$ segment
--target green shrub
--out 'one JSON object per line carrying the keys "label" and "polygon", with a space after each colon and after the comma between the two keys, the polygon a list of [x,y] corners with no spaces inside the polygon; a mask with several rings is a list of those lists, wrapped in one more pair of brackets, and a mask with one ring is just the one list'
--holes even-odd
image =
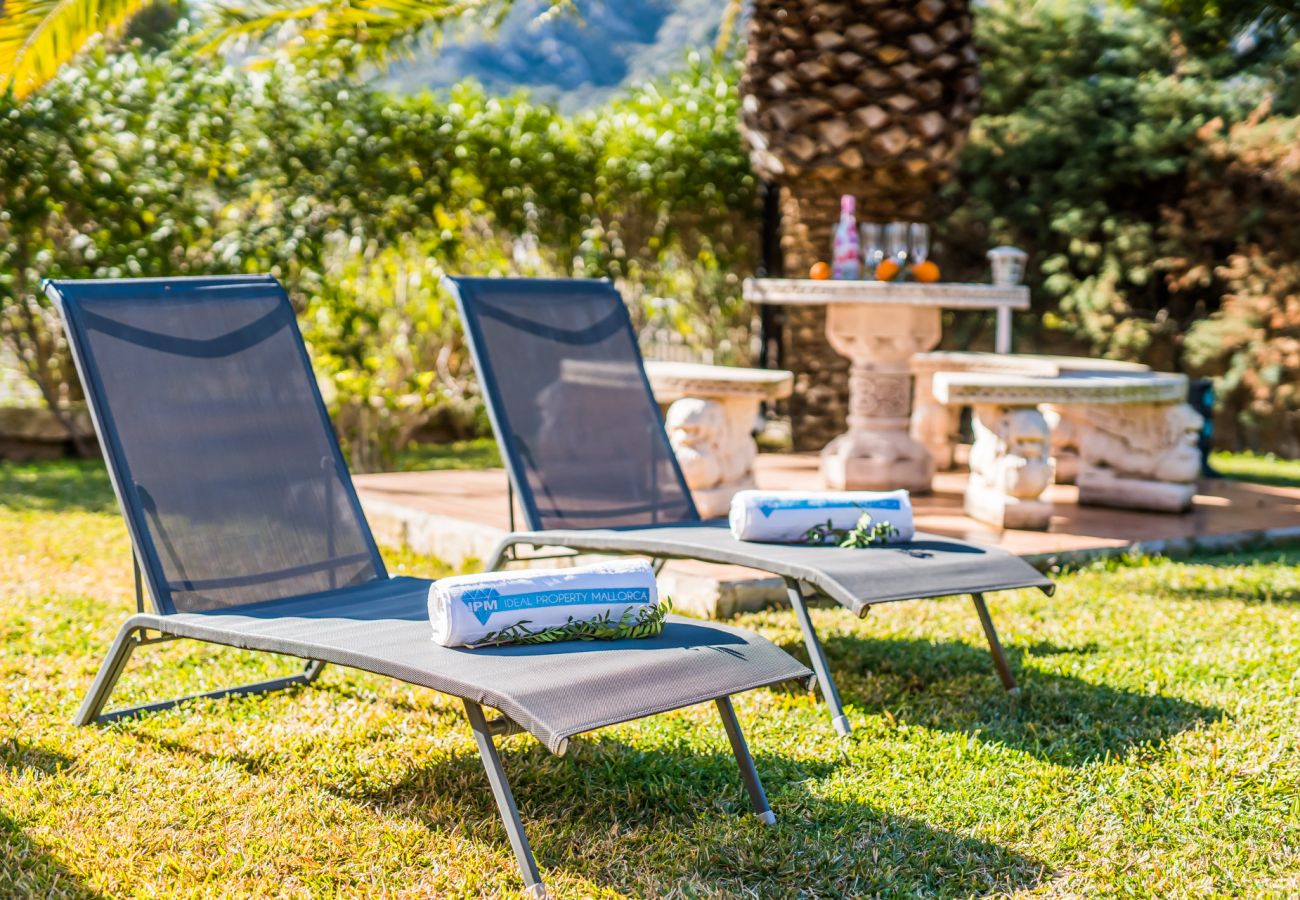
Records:
{"label": "green shrub", "polygon": [[398,96],[283,65],[260,74],[138,49],[116,55],[95,54],[22,103],[0,95],[0,330],[54,409],[64,409],[80,396],[57,325],[38,287],[42,277],[105,277],[265,271],[282,278],[301,312],[345,439],[361,468],[382,467],[433,414],[474,423],[472,395],[453,316],[436,283],[441,272],[604,275],[620,279],[643,322],[656,309],[697,348],[723,348],[723,358],[743,358],[745,314],[738,288],[750,265],[746,232],[752,222],[756,189],[736,132],[735,71],[696,63],[666,83],[636,88],[604,109],[569,117],[521,95],[495,99],[469,84],[445,96]]}
{"label": "green shrub", "polygon": [[[1018,317],[1019,350],[1097,354],[1146,362],[1157,368],[1215,376],[1220,408],[1215,429],[1219,445],[1300,454],[1300,399],[1296,395],[1300,314],[1293,308],[1300,279],[1300,176],[1294,153],[1300,122],[1270,113],[1269,101],[1293,116],[1300,91],[1300,44],[1274,38],[1248,52],[1198,43],[1201,56],[1185,48],[1174,21],[1141,5],[1131,9],[1075,4],[1032,4],[1006,0],[982,8],[976,18],[985,84],[984,105],[962,157],[960,176],[947,193],[953,212],[938,230],[951,277],[987,278],[984,249],[1006,242],[1028,249],[1034,310]],[[972,340],[970,329],[953,329],[958,340]]]}
{"label": "green shrub", "polygon": [[230,188],[232,163],[223,157],[234,140],[230,113],[242,88],[238,76],[202,67],[125,55],[98,59],[89,68],[71,71],[51,90],[18,104],[11,95],[0,95],[0,332],[52,409],[59,413],[81,397],[60,330],[38,288],[42,277],[112,277],[162,275],[198,271],[230,271],[232,261],[211,254],[211,238],[222,192]]}
{"label": "green shrub", "polygon": [[466,212],[454,216],[438,209],[434,214],[442,230],[409,235],[390,245],[335,240],[327,247],[321,289],[313,293],[300,317],[326,403],[352,465],[363,472],[393,468],[397,455],[436,414],[457,431],[470,434],[485,428],[478,406],[474,374],[452,298],[440,282],[444,274],[458,272],[494,275],[510,273],[514,264],[505,251],[511,242],[502,235],[483,231]]}
{"label": "green shrub", "polygon": [[[736,65],[691,61],[671,79],[630,89],[601,108],[569,116],[523,95],[498,98],[465,84],[444,95],[397,96],[311,70],[280,65],[258,74],[139,49],[91,56],[23,103],[0,95],[0,332],[53,409],[64,410],[80,396],[57,326],[38,289],[40,278],[269,271],[283,280],[301,313],[344,440],[362,468],[382,467],[430,419],[481,425],[451,309],[436,284],[442,271],[605,276],[619,280],[639,326],[675,333],[691,350],[724,363],[747,363],[753,312],[740,300],[740,282],[755,266],[758,188],[737,131]],[[1017,318],[1019,349],[1103,354],[1216,376],[1222,405],[1218,430],[1223,445],[1300,453],[1296,296],[1300,198],[1293,147],[1299,134],[1300,46],[1273,36],[1248,53],[1201,40],[1185,48],[1173,20],[1147,8],[995,0],[976,12],[986,96],[936,231],[936,253],[949,279],[986,279],[985,249],[1008,242],[1029,249],[1034,310]],[[961,317],[946,339],[952,346],[988,345],[987,317]]]}
{"label": "green shrub", "polygon": [[977,18],[984,84],[983,113],[975,122],[950,199],[956,206],[941,233],[959,272],[985,275],[984,249],[1005,242],[1029,250],[1034,313],[1018,322],[1026,345],[1072,345],[1075,350],[1148,361],[1164,369],[1178,366],[1178,336],[1203,309],[1203,295],[1172,290],[1165,278],[1166,258],[1180,254],[1164,212],[1185,193],[1201,127],[1216,117],[1242,115],[1249,107],[1243,90],[1218,78],[1208,63],[1187,56],[1168,21],[1142,12],[1122,13],[1081,4],[1027,4],[1011,2],[988,6]]}
{"label": "green shrub", "polygon": [[[1300,136],[1300,119],[1267,117],[1263,108],[1253,117],[1226,129],[1211,126],[1204,133],[1206,151],[1190,189],[1177,208],[1177,222],[1199,254],[1188,255],[1200,265],[1186,265],[1183,278],[1211,283],[1223,293],[1217,311],[1193,324],[1186,336],[1186,363],[1192,371],[1217,376],[1220,408],[1216,423],[1220,446],[1300,456],[1300,162],[1296,150]],[[1205,260],[1223,260],[1211,269]]]}

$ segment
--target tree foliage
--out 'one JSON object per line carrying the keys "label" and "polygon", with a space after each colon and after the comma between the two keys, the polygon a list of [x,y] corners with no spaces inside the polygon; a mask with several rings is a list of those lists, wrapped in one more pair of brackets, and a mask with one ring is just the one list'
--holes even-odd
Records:
{"label": "tree foliage", "polygon": [[[667,82],[638,86],[601,108],[570,116],[523,96],[498,98],[465,84],[442,96],[394,96],[341,75],[331,63],[297,67],[280,60],[259,73],[225,68],[209,60],[137,49],[112,55],[101,48],[27,99],[0,96],[0,329],[54,409],[65,409],[79,397],[57,326],[39,291],[40,278],[270,271],[289,285],[345,441],[362,467],[383,467],[408,436],[433,421],[464,429],[480,419],[449,299],[437,284],[443,272],[603,275],[619,279],[640,324],[673,331],[720,362],[745,362],[752,316],[738,295],[757,248],[757,186],[737,133],[736,68],[695,62]],[[1217,426],[1224,445],[1300,453],[1300,314],[1293,309],[1300,286],[1300,177],[1295,149],[1300,127],[1300,46],[1278,44],[1267,55],[1184,44],[1178,21],[1149,10],[1001,0],[980,8],[977,20],[986,96],[936,231],[936,256],[949,279],[986,279],[985,248],[1007,242],[1029,249],[1033,311],[1016,321],[1020,349],[1120,356],[1217,378],[1223,407]],[[989,346],[987,316],[960,318],[947,335],[953,346]]]}
{"label": "tree foliage", "polygon": [[[448,28],[491,27],[510,9],[513,0],[222,0],[207,10],[203,49],[209,52],[236,45],[259,52],[271,52],[324,62],[349,70],[365,64],[383,66],[423,45],[438,42]],[[569,0],[548,0],[544,15],[557,14],[570,6]]]}
{"label": "tree foliage", "polygon": [[154,0],[8,0],[0,5],[0,89],[12,88],[21,98],[53,77],[60,67],[71,59],[95,36],[113,32]]}
{"label": "tree foliage", "polygon": [[[417,48],[437,43],[450,28],[493,27],[511,6],[514,0],[222,0],[197,6],[197,15],[203,24],[197,36],[182,42],[187,50],[215,54],[234,48],[245,54],[299,57],[329,64],[334,71],[353,71],[365,65],[382,67]],[[118,35],[137,15],[167,9],[159,18],[171,25],[182,10],[181,0],[8,0],[0,3],[0,89],[12,88],[20,98],[40,87],[98,38]],[[542,18],[571,9],[571,0],[548,0]]]}
{"label": "tree foliage", "polygon": [[362,466],[383,466],[408,435],[435,418],[472,422],[475,405],[451,307],[437,280],[443,271],[602,274],[622,279],[641,320],[664,316],[697,347],[744,347],[739,282],[748,269],[756,187],[735,129],[734,71],[696,63],[670,82],[639,87],[606,107],[573,117],[523,97],[491,98],[471,85],[445,96],[397,96],[281,63],[264,74],[226,68],[204,60],[134,51],[116,55],[95,54],[28,99],[0,98],[0,329],[55,410],[79,399],[57,324],[38,287],[43,277],[107,277],[267,271],[285,280],[299,308],[342,430]]}
{"label": "tree foliage", "polygon": [[1158,8],[1164,13],[1174,17],[1182,27],[1189,29],[1194,37],[1205,43],[1222,45],[1245,32],[1262,32],[1266,39],[1287,37],[1292,34],[1300,18],[1300,11],[1289,0],[1160,0]]}
{"label": "tree foliage", "polygon": [[1185,339],[1185,364],[1191,371],[1216,375],[1220,394],[1219,426],[1230,445],[1300,457],[1300,153],[1300,119],[1269,117],[1263,108],[1245,121],[1229,126],[1216,121],[1204,130],[1204,156],[1196,165],[1191,189],[1175,211],[1176,220],[1198,264],[1187,268],[1188,276],[1210,282],[1222,296],[1218,310],[1193,324]]}
{"label": "tree foliage", "polygon": [[1132,357],[1151,355],[1152,362],[1169,369],[1177,362],[1172,342],[1203,309],[1204,295],[1171,292],[1162,274],[1171,239],[1161,210],[1184,192],[1198,130],[1216,116],[1241,114],[1248,99],[1209,75],[1204,65],[1181,50],[1167,25],[1143,15],[1102,16],[1072,4],[1055,13],[1036,7],[1009,5],[987,9],[979,25],[985,84],[984,112],[975,125],[952,198],[959,204],[948,223],[947,245],[966,250],[965,264],[983,269],[982,249],[1006,242],[1033,253],[1032,286],[1041,324],[1038,341],[1083,339],[1102,353]]}
{"label": "tree foliage", "polygon": [[1294,155],[1297,46],[1278,47],[1267,59],[1230,49],[1198,50],[1184,45],[1179,21],[1146,8],[1127,11],[1070,4],[1047,6],[1008,2],[981,9],[978,25],[985,83],[984,114],[977,120],[949,199],[952,212],[940,228],[952,275],[977,278],[986,271],[983,249],[1005,242],[1029,249],[1034,311],[1018,319],[1019,349],[1103,354],[1218,377],[1224,412],[1218,420],[1220,441],[1229,446],[1300,451],[1300,430],[1284,423],[1292,406],[1284,336],[1295,319],[1287,312],[1291,267],[1300,256],[1300,208],[1295,191]]}

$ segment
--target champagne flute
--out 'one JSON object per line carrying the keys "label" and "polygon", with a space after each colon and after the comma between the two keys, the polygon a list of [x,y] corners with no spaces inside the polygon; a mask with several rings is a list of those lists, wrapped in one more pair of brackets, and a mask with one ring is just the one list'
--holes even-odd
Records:
{"label": "champagne flute", "polygon": [[885,241],[888,256],[892,258],[898,266],[900,271],[904,269],[908,255],[909,222],[891,222],[885,228]]}
{"label": "champagne flute", "polygon": [[860,228],[860,238],[863,254],[865,277],[873,278],[877,267],[884,258],[885,254],[883,232],[883,227],[878,223],[863,223]]}
{"label": "champagne flute", "polygon": [[914,264],[919,264],[928,258],[930,246],[930,229],[927,223],[910,223],[911,259]]}

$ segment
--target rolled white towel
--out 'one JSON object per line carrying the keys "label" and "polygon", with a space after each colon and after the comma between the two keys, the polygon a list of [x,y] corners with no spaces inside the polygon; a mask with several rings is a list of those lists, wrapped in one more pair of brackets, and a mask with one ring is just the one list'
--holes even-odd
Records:
{"label": "rolled white towel", "polygon": [[502,631],[520,625],[529,633],[566,625],[570,621],[585,621],[609,612],[609,618],[616,623],[631,609],[634,618],[647,606],[658,606],[657,586],[651,565],[642,560],[619,560],[606,563],[562,569],[507,571],[444,578],[433,583],[429,589],[428,606],[434,641],[446,647],[510,642],[508,636],[497,637]]}
{"label": "rolled white towel", "polygon": [[882,492],[822,492],[743,490],[734,495],[731,502],[729,520],[732,533],[739,540],[765,542],[802,543],[808,529],[830,522],[835,529],[852,529],[864,513],[869,514],[873,523],[886,522],[898,530],[890,542],[912,541],[915,531],[909,493],[905,490]]}

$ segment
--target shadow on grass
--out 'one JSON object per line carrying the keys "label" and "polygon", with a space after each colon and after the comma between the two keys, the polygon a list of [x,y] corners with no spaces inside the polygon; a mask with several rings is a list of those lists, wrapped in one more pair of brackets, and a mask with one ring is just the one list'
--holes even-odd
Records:
{"label": "shadow on grass", "polygon": [[[732,754],[641,749],[589,734],[561,759],[532,741],[503,748],[503,761],[535,853],[543,868],[558,868],[624,894],[751,894],[762,897],[892,895],[984,896],[1037,887],[1048,875],[1043,863],[992,842],[957,834],[916,819],[859,803],[814,795],[809,785],[832,774],[839,763],[760,755],[755,760],[778,821],[773,829],[754,823]],[[344,798],[395,814],[413,816],[436,828],[463,827],[483,841],[507,843],[479,757],[467,753],[413,770],[398,783],[376,791],[330,790]]]}
{"label": "shadow on grass", "polygon": [[[888,895],[987,896],[1036,887],[1051,875],[1042,862],[989,841],[967,836],[873,806],[815,794],[813,786],[839,769],[840,762],[758,754],[755,761],[778,820],[776,828],[763,828],[753,820],[734,757],[729,752],[700,753],[685,749],[640,749],[595,733],[574,741],[566,758],[555,757],[529,737],[514,738],[501,744],[503,763],[539,864],[629,895],[756,895],[766,897]],[[391,816],[408,817],[440,832],[463,832],[508,854],[508,841],[479,755],[467,750],[443,756],[406,771],[396,782],[358,784],[349,776],[319,775],[324,789],[347,802]],[[277,764],[259,756],[221,754],[257,776],[274,777]],[[136,737],[168,751],[212,758],[210,754],[179,742],[141,732]]]}
{"label": "shadow on grass", "polygon": [[[0,810],[0,883],[6,897],[73,898],[77,900],[88,900],[102,896],[87,887],[57,859],[42,849],[39,844],[29,838],[20,826]],[[7,774],[34,770],[44,776],[53,775],[73,764],[68,757],[48,749],[12,740],[0,744],[0,766]]]}
{"label": "shadow on grass", "polygon": [[62,753],[11,738],[0,744],[0,763],[6,771],[15,772],[27,770],[36,772],[43,776],[55,775],[72,765],[72,760]]}
{"label": "shadow on grass", "polygon": [[[1021,687],[1019,695],[1008,695],[1001,687],[987,650],[960,642],[865,638],[831,635],[822,639],[843,700],[871,716],[887,711],[895,720],[940,730],[978,734],[980,741],[1003,744],[1057,765],[1080,766],[1111,756],[1122,758],[1137,748],[1160,744],[1179,733],[1217,721],[1227,714],[1222,710],[1173,697],[1129,691],[1072,677],[1025,669],[1026,651],[1012,644],[1003,647]],[[1039,645],[1030,650],[1033,656],[1095,653],[1095,645],[1072,648]],[[807,658],[802,645],[791,643],[783,648],[800,659]]]}
{"label": "shadow on grass", "polygon": [[1255,547],[1244,547],[1220,553],[1210,553],[1202,552],[1188,555],[1178,560],[1187,564],[1221,566],[1268,565],[1292,566],[1300,565],[1300,547],[1293,545],[1278,546],[1274,545],[1262,545]]}
{"label": "shadow on grass", "polygon": [[[1199,583],[1194,574],[1186,583],[1161,585],[1162,592],[1185,601],[1234,601],[1246,603],[1281,603],[1290,604],[1300,602],[1300,589],[1268,573],[1267,568],[1259,568],[1242,577],[1225,581],[1221,575],[1216,575],[1212,584]],[[1178,560],[1192,566],[1206,566],[1232,568],[1243,567],[1292,567],[1300,565],[1300,550],[1295,547],[1261,547],[1225,553],[1189,555]]]}
{"label": "shadow on grass", "polygon": [[1196,586],[1192,587],[1164,587],[1166,593],[1183,601],[1210,601],[1214,602],[1231,601],[1246,603],[1268,604],[1272,603],[1293,604],[1300,602],[1300,588],[1294,589],[1290,588],[1274,589],[1268,586],[1223,586],[1205,587]]}
{"label": "shadow on grass", "polygon": [[117,512],[117,503],[102,460],[56,460],[25,463],[0,462],[0,508],[16,511],[49,511]]}

